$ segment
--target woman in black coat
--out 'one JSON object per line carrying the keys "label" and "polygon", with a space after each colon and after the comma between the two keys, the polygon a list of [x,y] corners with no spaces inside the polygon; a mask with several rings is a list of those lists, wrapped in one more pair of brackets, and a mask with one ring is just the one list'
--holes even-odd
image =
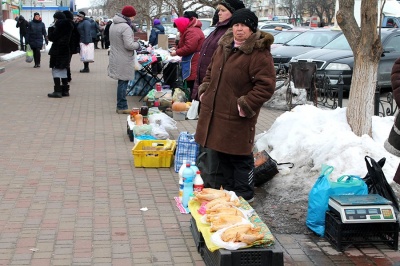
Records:
{"label": "woman in black coat", "polygon": [[28,24],[27,37],[27,42],[30,46],[33,51],[34,63],[35,63],[34,68],[39,68],[40,66],[41,55],[40,52],[43,46],[43,41],[44,39],[47,46],[48,42],[47,35],[45,24],[43,23],[39,13],[34,13],[34,17],[32,21]]}
{"label": "woman in black coat", "polygon": [[52,68],[52,74],[54,82],[54,92],[48,94],[48,97],[56,98],[60,98],[63,96],[69,96],[69,88],[67,74],[67,69],[70,64],[70,40],[73,29],[73,25],[66,18],[65,14],[61,12],[56,12],[53,16],[55,20],[53,24],[48,28],[49,34],[49,39],[52,43],[49,53],[50,57],[50,68]]}
{"label": "woman in black coat", "polygon": [[[79,45],[80,39],[80,35],[77,29],[77,25],[74,21],[74,17],[72,13],[68,10],[64,10],[63,12],[66,17],[66,18],[73,27],[73,30],[71,36],[69,45],[70,51],[70,61],[71,63],[72,55],[75,54],[79,53],[80,49]],[[67,68],[67,74],[68,82],[70,82],[72,80],[70,67],[69,65]]]}

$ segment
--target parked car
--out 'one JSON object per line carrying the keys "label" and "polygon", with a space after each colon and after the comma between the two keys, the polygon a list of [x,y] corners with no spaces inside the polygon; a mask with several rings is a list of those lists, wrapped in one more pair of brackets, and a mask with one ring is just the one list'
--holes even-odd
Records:
{"label": "parked car", "polygon": [[275,36],[276,35],[281,33],[282,32],[281,30],[269,29],[262,29],[261,31],[267,32]]}
{"label": "parked car", "polygon": [[[315,62],[317,65],[317,76],[321,77],[325,74],[329,77],[332,87],[336,88],[338,83],[339,75],[342,75],[344,84],[344,89],[349,90],[350,88],[354,63],[354,55],[344,35],[341,35],[321,49],[307,52],[293,58],[292,61],[300,61]],[[379,63],[377,80],[378,84],[381,88],[391,88],[391,70],[396,59],[400,57],[400,32],[398,29],[390,28],[381,28],[381,39],[383,47],[383,52]]]}
{"label": "parked car", "polygon": [[216,28],[215,26],[211,26],[203,30],[203,32],[205,36],[205,38],[207,38],[209,34],[213,32]]}
{"label": "parked car", "polygon": [[273,22],[269,22],[264,24],[260,27],[258,28],[263,29],[273,29],[277,27],[281,27],[283,29],[292,29],[294,28],[293,25],[286,23]]}
{"label": "parked car", "polygon": [[298,29],[288,30],[283,30],[278,34],[276,34],[274,38],[274,42],[271,46],[271,49],[274,49],[281,46],[299,35],[303,33],[308,29],[304,28],[296,28]]}
{"label": "parked car", "polygon": [[320,49],[327,44],[337,37],[343,33],[341,31],[324,29],[310,29],[294,38],[283,45],[270,51],[273,57],[275,68],[284,67],[288,69],[289,64],[290,60],[294,57],[302,54],[314,49]]}
{"label": "parked car", "polygon": [[204,30],[211,26],[212,22],[212,18],[199,18],[198,21],[199,19],[202,23],[202,30]]}

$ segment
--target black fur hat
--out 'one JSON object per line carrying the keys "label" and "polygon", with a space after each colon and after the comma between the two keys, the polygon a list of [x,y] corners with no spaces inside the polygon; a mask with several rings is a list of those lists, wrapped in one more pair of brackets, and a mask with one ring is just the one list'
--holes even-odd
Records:
{"label": "black fur hat", "polygon": [[240,9],[234,12],[231,19],[231,26],[238,23],[241,23],[247,26],[254,32],[258,31],[257,30],[258,24],[258,18],[251,10],[244,8],[242,9]]}
{"label": "black fur hat", "polygon": [[53,18],[60,19],[66,19],[66,17],[64,13],[59,11],[57,12],[53,15]]}
{"label": "black fur hat", "polygon": [[244,3],[240,0],[222,0],[220,4],[221,5],[225,6],[232,14],[236,11],[240,9],[245,8],[245,7]]}
{"label": "black fur hat", "polygon": [[74,17],[71,11],[67,10],[63,10],[65,11],[62,11],[66,17],[68,19],[73,20]]}

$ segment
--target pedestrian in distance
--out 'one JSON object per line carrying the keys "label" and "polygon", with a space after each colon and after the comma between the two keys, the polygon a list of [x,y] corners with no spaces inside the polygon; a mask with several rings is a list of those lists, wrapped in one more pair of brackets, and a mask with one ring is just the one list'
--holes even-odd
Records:
{"label": "pedestrian in distance", "polygon": [[94,44],[94,49],[99,49],[98,47],[98,43],[100,39],[99,40],[100,28],[98,23],[98,19],[94,20],[93,17],[90,17],[89,22],[90,20],[92,41]]}
{"label": "pedestrian in distance", "polygon": [[133,6],[128,5],[123,7],[121,13],[117,13],[113,18],[113,22],[109,28],[110,49],[108,71],[108,76],[116,80],[117,80],[117,104],[116,112],[119,114],[130,114],[126,97],[128,82],[133,79],[135,75],[134,62],[135,56],[134,51],[140,49],[140,44],[134,40],[134,33],[131,26],[136,14],[136,11]]}
{"label": "pedestrian in distance", "polygon": [[260,110],[264,103],[272,97],[275,89],[275,71],[272,57],[270,51],[270,47],[274,40],[271,34],[258,30],[258,17],[248,9],[242,8],[234,12],[230,22],[232,27],[220,38],[218,47],[213,56],[202,83],[199,87],[199,98],[201,102],[201,107],[194,140],[202,146],[211,149],[217,152],[220,168],[226,183],[224,189],[231,190],[249,202],[254,201],[254,159],[252,154],[255,134],[255,128]]}
{"label": "pedestrian in distance", "polygon": [[[77,29],[80,35],[80,43],[81,43],[87,46],[89,43],[93,43],[92,37],[91,34],[91,24],[89,20],[86,16],[85,12],[81,11],[77,13],[77,20],[78,22]],[[89,73],[90,71],[89,66],[89,62],[84,62],[84,68],[79,71],[82,73]]]}
{"label": "pedestrian in distance", "polygon": [[180,38],[177,47],[171,48],[170,56],[175,56],[177,55],[182,57],[181,63],[182,73],[182,77],[186,84],[188,89],[190,90],[188,94],[190,98],[196,76],[196,72],[198,60],[200,55],[200,50],[205,38],[203,31],[201,30],[202,22],[195,17],[190,18],[180,17],[174,20],[174,24],[178,30],[180,34]]}
{"label": "pedestrian in distance", "polygon": [[19,28],[20,40],[20,50],[22,51],[26,51],[26,38],[28,23],[22,15],[18,16],[20,17],[16,17],[17,22],[16,24],[16,28]]}
{"label": "pedestrian in distance", "polygon": [[48,38],[53,43],[49,51],[50,59],[50,68],[52,69],[52,73],[54,84],[54,92],[48,94],[48,97],[55,98],[61,98],[64,96],[69,96],[69,88],[68,82],[67,69],[70,64],[70,40],[74,27],[70,20],[67,20],[65,14],[59,11],[53,15],[54,21],[50,26],[48,30],[49,31]]}
{"label": "pedestrian in distance", "polygon": [[165,30],[163,25],[162,25],[160,20],[158,19],[154,19],[153,24],[153,26],[150,35],[149,39],[149,43],[153,46],[156,46],[158,43],[158,35],[161,34],[165,34]]}
{"label": "pedestrian in distance", "polygon": [[[66,18],[71,25],[73,26],[73,30],[71,36],[69,45],[70,51],[70,61],[71,63],[72,55],[75,54],[79,53],[79,47],[80,37],[79,33],[77,29],[77,25],[74,21],[74,17],[72,13],[68,10],[64,10],[63,12],[66,17]],[[67,68],[67,74],[68,82],[71,82],[72,80],[71,72],[70,67],[70,63],[69,66]]]}
{"label": "pedestrian in distance", "polygon": [[112,23],[112,21],[110,20],[108,20],[104,30],[104,41],[105,49],[109,49],[110,44],[109,35],[109,30]]}
{"label": "pedestrian in distance", "polygon": [[48,42],[47,33],[45,25],[42,21],[42,20],[39,13],[35,12],[34,17],[32,21],[28,23],[27,36],[27,42],[30,46],[33,52],[34,64],[34,68],[38,68],[40,67],[41,59],[41,50],[43,47],[43,43],[44,41],[47,46]]}

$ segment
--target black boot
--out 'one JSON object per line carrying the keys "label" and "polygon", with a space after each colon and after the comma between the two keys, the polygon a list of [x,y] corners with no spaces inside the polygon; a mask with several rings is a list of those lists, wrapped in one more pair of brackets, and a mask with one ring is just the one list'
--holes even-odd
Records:
{"label": "black boot", "polygon": [[62,98],[62,88],[59,84],[59,86],[55,85],[54,87],[54,91],[53,93],[49,93],[48,96],[48,97],[53,98]]}
{"label": "black boot", "polygon": [[70,68],[69,66],[67,69],[67,78],[68,82],[71,82],[72,80]]}
{"label": "black boot", "polygon": [[84,63],[84,68],[80,70],[80,73],[89,73],[90,72],[89,67],[89,63],[84,62],[86,63]]}
{"label": "black boot", "polygon": [[66,97],[70,96],[69,93],[69,87],[71,86],[67,85],[61,85],[62,91],[62,96],[66,96]]}

